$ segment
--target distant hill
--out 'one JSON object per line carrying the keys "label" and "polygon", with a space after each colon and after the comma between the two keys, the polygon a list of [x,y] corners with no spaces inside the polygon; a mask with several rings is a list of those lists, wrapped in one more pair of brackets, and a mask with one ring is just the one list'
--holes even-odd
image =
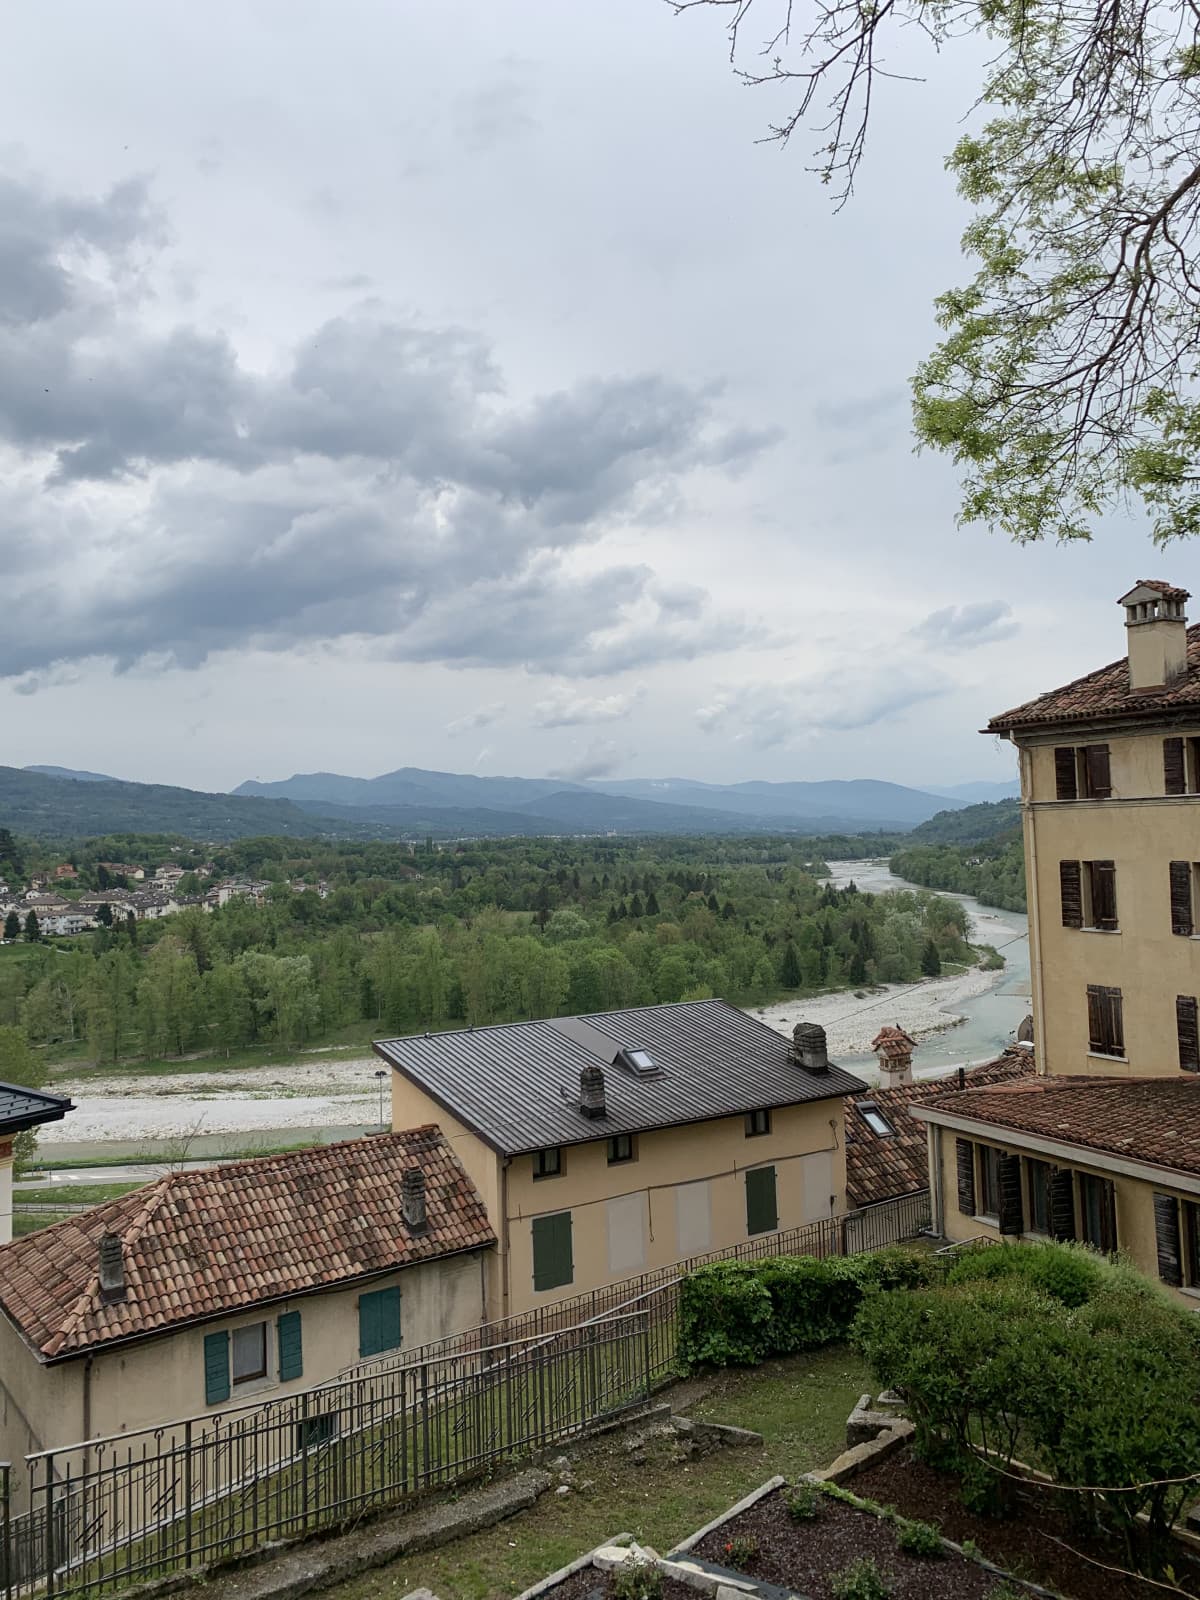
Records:
{"label": "distant hill", "polygon": [[605,793],[680,804],[708,806],[761,818],[785,816],[806,826],[832,825],[840,829],[855,824],[867,829],[906,829],[926,819],[945,807],[945,797],[880,780],[869,779],[780,782],[752,780],[730,785],[711,785],[684,779],[655,779],[595,784]]}
{"label": "distant hill", "polygon": [[97,783],[101,782],[106,783],[123,781],[114,778],[110,775],[49,765],[29,765],[22,769],[27,772],[39,774],[50,777],[70,779],[81,782]]}
{"label": "distant hill", "polygon": [[1020,825],[1020,807],[1018,799],[1006,799],[996,802],[987,802],[939,813],[910,832],[905,844],[982,843],[1009,832]]}
{"label": "distant hill", "polygon": [[1007,782],[974,782],[947,787],[929,786],[929,793],[966,804],[997,801],[1019,797],[1020,789],[1019,781],[1015,778]]}
{"label": "distant hill", "polygon": [[248,780],[233,791],[236,795],[286,799],[312,806],[327,801],[340,806],[422,806],[481,807],[501,810],[519,806],[565,789],[590,790],[561,780],[512,777],[483,777],[407,767],[370,779],[323,772],[294,775],[289,779],[266,783]]}

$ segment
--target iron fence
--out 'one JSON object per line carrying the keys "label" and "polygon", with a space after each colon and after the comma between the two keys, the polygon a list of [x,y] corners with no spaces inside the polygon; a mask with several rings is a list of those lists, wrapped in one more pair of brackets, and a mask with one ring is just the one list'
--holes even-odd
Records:
{"label": "iron fence", "polygon": [[709,1260],[795,1253],[828,1255],[893,1242],[928,1227],[928,1194],[757,1239],[571,1300],[352,1372],[292,1396],[252,1402],[146,1429],[27,1455],[28,1511],[14,1513],[10,1468],[0,1462],[0,1595],[9,1600],[32,1594],[91,1596],[132,1583],[225,1561],[269,1543],[340,1526],[377,1508],[398,1504],[525,1457],[642,1405],[675,1371],[679,1285],[685,1273]]}

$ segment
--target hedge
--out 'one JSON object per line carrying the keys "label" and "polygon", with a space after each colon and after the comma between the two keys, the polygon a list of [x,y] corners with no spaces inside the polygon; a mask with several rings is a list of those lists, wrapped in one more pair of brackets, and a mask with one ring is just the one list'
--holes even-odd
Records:
{"label": "hedge", "polygon": [[865,1295],[875,1290],[919,1287],[932,1281],[935,1270],[927,1253],[893,1247],[849,1257],[772,1257],[750,1262],[725,1261],[701,1267],[683,1279],[680,1301],[679,1357],[684,1367],[748,1365],[845,1339]]}

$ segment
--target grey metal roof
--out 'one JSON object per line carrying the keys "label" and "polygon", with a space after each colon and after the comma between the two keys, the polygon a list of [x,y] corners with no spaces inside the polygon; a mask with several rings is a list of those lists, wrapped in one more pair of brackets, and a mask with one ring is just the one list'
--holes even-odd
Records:
{"label": "grey metal roof", "polygon": [[[722,1000],[706,1000],[590,1014],[581,1019],[546,1019],[374,1042],[374,1051],[504,1155],[810,1101],[819,1101],[865,1090],[865,1083],[834,1065],[822,1074],[809,1073],[790,1060],[788,1039]],[[579,1072],[584,1066],[603,1066],[607,1109],[604,1118],[588,1119],[579,1109]],[[611,1059],[610,1042],[625,1050],[646,1050],[661,1072],[642,1076]],[[606,1042],[588,1049],[590,1030],[576,1026],[579,1020],[591,1025]]]}
{"label": "grey metal roof", "polygon": [[45,1093],[35,1090],[0,1082],[0,1135],[6,1136],[44,1123],[61,1120],[67,1111],[74,1109],[73,1103],[69,1098]]}

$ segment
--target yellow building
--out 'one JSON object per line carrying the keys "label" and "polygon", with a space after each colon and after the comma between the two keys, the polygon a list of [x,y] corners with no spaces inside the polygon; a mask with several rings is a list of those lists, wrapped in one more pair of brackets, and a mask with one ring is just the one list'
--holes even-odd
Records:
{"label": "yellow building", "polygon": [[1145,1269],[1178,1288],[1200,1290],[1200,1048],[1200,628],[1187,629],[1186,591],[1157,580],[1140,582],[1124,597],[1128,653],[1111,664],[992,719],[986,731],[1011,740],[1019,753],[1038,1079],[941,1098],[911,1109],[928,1127],[935,1223],[950,1239],[1030,1235],[1081,1239],[1103,1250],[1124,1249]]}
{"label": "yellow building", "polygon": [[436,1120],[485,1202],[498,1239],[489,1289],[489,1317],[504,1317],[772,1232],[831,1217],[845,1209],[845,1147],[841,1096],[864,1089],[862,1082],[828,1062],[822,1029],[800,1024],[792,1043],[722,1000],[706,1000],[377,1041],[375,1051],[393,1068],[393,1125]]}

